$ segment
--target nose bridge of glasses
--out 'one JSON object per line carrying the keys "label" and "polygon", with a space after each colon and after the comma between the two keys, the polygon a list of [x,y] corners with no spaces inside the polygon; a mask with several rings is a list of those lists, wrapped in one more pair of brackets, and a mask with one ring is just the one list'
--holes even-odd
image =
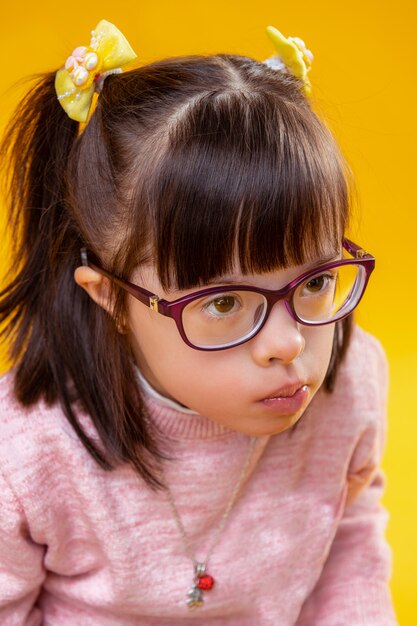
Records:
{"label": "nose bridge of glasses", "polygon": [[265,293],[264,295],[267,301],[267,309],[265,315],[265,323],[274,311],[274,314],[278,308],[285,310],[287,314],[291,320],[296,321],[296,316],[295,318],[292,302],[292,297],[295,287],[287,287],[283,289]]}
{"label": "nose bridge of glasses", "polygon": [[292,315],[292,306],[291,302],[293,294],[295,290],[298,285],[298,281],[293,281],[284,287],[280,289],[274,290],[263,290],[263,294],[267,301],[268,305],[268,316],[274,306],[278,303],[282,301],[286,304],[287,309]]}

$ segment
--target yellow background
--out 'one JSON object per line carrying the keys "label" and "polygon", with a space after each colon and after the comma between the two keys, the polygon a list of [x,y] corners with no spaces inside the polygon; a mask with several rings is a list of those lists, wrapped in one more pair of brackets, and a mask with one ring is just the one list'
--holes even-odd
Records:
{"label": "yellow background", "polygon": [[[358,316],[360,323],[382,340],[389,358],[391,369],[388,440],[383,465],[388,480],[384,502],[391,515],[387,534],[394,556],[394,570],[391,586],[400,625],[415,626],[417,618],[417,544],[415,537],[417,526],[416,472],[417,454],[417,400],[416,359],[417,345],[415,256],[417,252],[416,173],[416,58],[415,44],[416,4],[410,0],[398,0],[394,3],[376,1],[352,0],[348,3],[321,0],[292,2],[261,2],[215,0],[205,3],[194,0],[173,0],[112,2],[69,2],[20,0],[6,3],[1,15],[0,57],[0,118],[2,127],[24,89],[13,84],[28,74],[59,68],[75,46],[89,43],[89,31],[103,18],[115,23],[128,38],[143,63],[165,56],[181,54],[227,52],[249,55],[262,60],[273,52],[264,32],[266,24],[276,25],[286,36],[301,36],[315,55],[311,76],[315,109],[326,117],[354,172],[360,199],[356,221],[351,231],[351,237],[377,256],[377,268]],[[4,271],[7,254],[6,243],[2,235],[0,251],[0,272]],[[0,358],[0,370],[6,367],[4,356]]]}

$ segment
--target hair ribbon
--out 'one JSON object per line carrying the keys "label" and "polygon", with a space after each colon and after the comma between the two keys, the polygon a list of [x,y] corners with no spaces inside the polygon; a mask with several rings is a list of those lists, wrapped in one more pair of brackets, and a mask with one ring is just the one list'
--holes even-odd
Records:
{"label": "hair ribbon", "polygon": [[265,64],[274,69],[285,70],[289,71],[298,78],[302,80],[305,94],[310,96],[311,90],[311,84],[306,74],[310,71],[313,59],[312,51],[308,50],[303,40],[297,37],[284,37],[280,31],[272,26],[268,26],[266,30],[267,34],[271,40],[275,47],[277,54],[264,61]]}
{"label": "hair ribbon", "polygon": [[113,24],[105,20],[101,20],[93,31],[89,46],[78,46],[67,59],[65,65],[56,74],[55,85],[58,101],[71,119],[83,123],[87,121],[95,92],[100,91],[104,80],[109,74],[121,72],[123,66],[134,60],[137,56],[124,36]]}
{"label": "hair ribbon", "polygon": [[[56,72],[55,85],[58,101],[71,119],[83,123],[87,121],[93,100],[94,93],[100,91],[106,76],[112,73],[118,73],[122,71],[122,67],[134,60],[137,56],[124,36],[113,24],[105,20],[101,20],[92,32],[89,46],[80,46],[74,49],[71,55],[67,59],[64,66]],[[307,75],[310,70],[314,55],[306,47],[305,43],[298,37],[284,37],[280,31],[272,26],[268,26],[266,31],[276,50],[276,54],[264,61],[266,65],[274,69],[289,71],[298,78],[302,80],[306,96],[311,94],[311,85]]]}

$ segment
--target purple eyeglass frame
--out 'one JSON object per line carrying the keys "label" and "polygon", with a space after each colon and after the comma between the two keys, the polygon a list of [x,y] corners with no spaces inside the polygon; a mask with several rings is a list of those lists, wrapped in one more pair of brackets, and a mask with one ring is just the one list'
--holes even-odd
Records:
{"label": "purple eyeglass frame", "polygon": [[[343,248],[354,258],[350,259],[343,259],[319,265],[303,273],[279,290],[270,290],[244,285],[228,285],[206,288],[192,293],[173,301],[162,299],[157,295],[139,286],[120,278],[104,269],[86,248],[81,248],[81,261],[84,266],[88,266],[109,279],[128,292],[138,300],[156,312],[173,319],[184,342],[191,348],[206,351],[223,350],[240,345],[250,340],[262,329],[268,318],[273,306],[280,300],[284,300],[287,311],[295,321],[307,326],[316,326],[329,324],[340,320],[349,315],[359,303],[364,293],[371,274],[375,266],[375,257],[368,253],[362,248],[348,239],[343,238]],[[255,292],[263,295],[267,302],[267,306],[264,319],[260,325],[255,331],[242,339],[227,345],[215,346],[201,346],[195,345],[188,340],[183,327],[182,318],[182,312],[185,306],[197,299],[214,293],[239,290]],[[351,309],[347,308],[339,316],[324,322],[308,322],[298,317],[293,305],[292,299],[296,288],[309,277],[313,277],[319,271],[352,264],[362,266],[366,272],[362,287],[362,291]]]}

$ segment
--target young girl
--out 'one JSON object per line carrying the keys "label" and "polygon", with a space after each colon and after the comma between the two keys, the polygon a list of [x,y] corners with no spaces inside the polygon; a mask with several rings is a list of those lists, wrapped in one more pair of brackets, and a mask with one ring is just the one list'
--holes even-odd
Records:
{"label": "young girl", "polygon": [[134,53],[119,31],[103,20],[94,31],[90,45],[77,47],[58,73],[45,76],[20,104],[2,146],[11,168],[7,196],[15,248],[13,275],[1,293],[0,316],[14,366],[0,379],[0,624],[6,626],[167,626],[194,623],[217,626],[393,626],[396,622],[388,587],[392,556],[384,537],[387,515],[379,503],[385,481],[379,465],[385,440],[386,364],[379,342],[352,324],[352,312],[362,297],[375,259],[345,237],[350,199],[348,170],[328,130],[311,109],[307,74],[313,57],[301,41],[268,29],[278,53],[266,63],[230,54],[171,58],[119,74]]}

